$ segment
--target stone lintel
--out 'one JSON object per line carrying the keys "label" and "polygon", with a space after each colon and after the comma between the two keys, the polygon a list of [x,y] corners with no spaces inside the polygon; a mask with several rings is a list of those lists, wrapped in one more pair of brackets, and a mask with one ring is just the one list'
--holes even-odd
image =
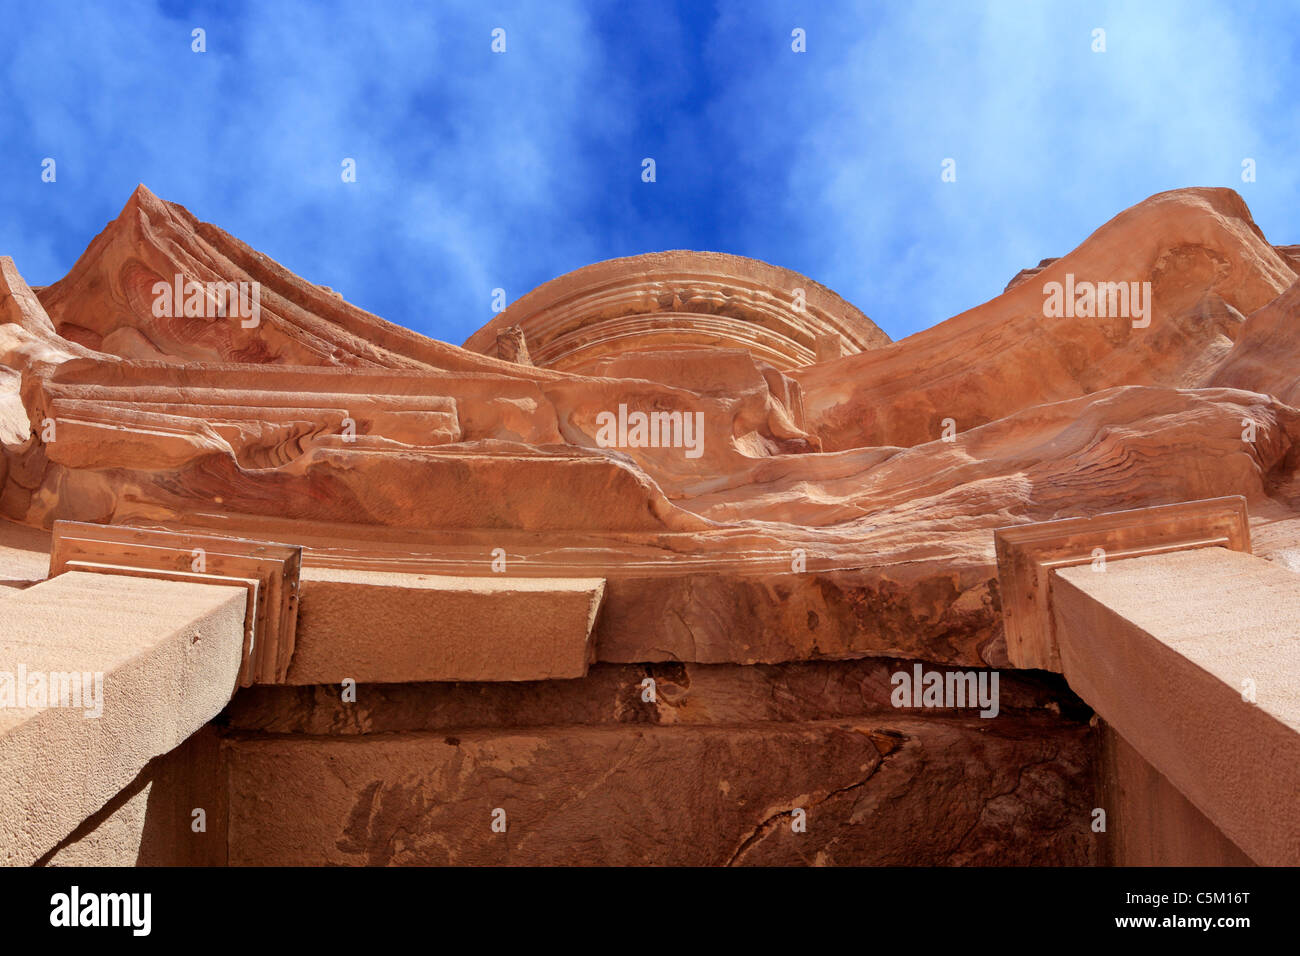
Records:
{"label": "stone lintel", "polygon": [[593,627],[604,592],[604,579],[453,577],[311,567],[304,571],[296,650],[286,684],[338,683],[347,678],[360,682],[489,681],[525,681],[584,677],[594,656]]}
{"label": "stone lintel", "polygon": [[1049,582],[1053,570],[1094,563],[1099,548],[1105,563],[1137,556],[1208,547],[1219,547],[1249,553],[1251,549],[1245,498],[1240,495],[1009,527],[994,532],[1008,657],[1016,667],[1062,670],[1051,610]]}
{"label": "stone lintel", "polygon": [[1052,584],[1052,602],[1064,675],[1073,690],[1251,860],[1262,865],[1300,865],[1300,609],[1300,575],[1254,556],[1215,547],[1110,561],[1104,574],[1083,566],[1059,569]]}
{"label": "stone lintel", "polygon": [[54,524],[49,571],[51,578],[68,570],[137,576],[144,574],[170,580],[238,586],[248,591],[244,656],[240,685],[283,682],[294,650],[301,557],[301,547],[191,532],[178,532],[63,521]]}
{"label": "stone lintel", "polygon": [[241,665],[247,592],[246,588],[70,571],[26,589],[0,597],[0,769],[6,784],[0,788],[0,865],[28,865],[42,858],[135,779],[150,760],[174,749],[221,711],[237,688]]}

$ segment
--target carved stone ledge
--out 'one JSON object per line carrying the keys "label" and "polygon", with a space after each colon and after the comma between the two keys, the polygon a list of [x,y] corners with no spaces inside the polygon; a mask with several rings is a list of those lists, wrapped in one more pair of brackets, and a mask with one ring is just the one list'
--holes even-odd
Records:
{"label": "carved stone ledge", "polygon": [[248,592],[243,663],[240,674],[240,685],[284,683],[294,649],[300,586],[301,548],[297,546],[195,533],[60,521],[54,523],[49,577],[71,571],[153,577],[167,580],[243,587]]}
{"label": "carved stone ledge", "polygon": [[1233,496],[1003,528],[994,532],[1008,657],[1016,667],[1063,670],[1050,605],[1050,576],[1056,569],[1092,563],[1099,557],[1106,561],[1205,547],[1221,547],[1250,554],[1251,546],[1245,498]]}
{"label": "carved stone ledge", "polygon": [[[1083,566],[1062,569],[1053,576],[1051,600],[1064,677],[1074,692],[1201,813],[1208,822],[1257,865],[1300,865],[1300,670],[1300,579],[1293,571],[1253,555],[1213,546],[1113,561],[1103,575]],[[1210,835],[1206,843],[1223,841]]]}
{"label": "carved stone ledge", "polygon": [[[152,759],[172,751],[226,708],[239,682],[245,593],[234,587],[72,571],[0,597],[0,670],[8,687],[6,706],[0,707],[0,770],[6,785],[0,788],[0,865],[34,865],[138,779]],[[49,680],[50,695],[13,697],[22,670]]]}

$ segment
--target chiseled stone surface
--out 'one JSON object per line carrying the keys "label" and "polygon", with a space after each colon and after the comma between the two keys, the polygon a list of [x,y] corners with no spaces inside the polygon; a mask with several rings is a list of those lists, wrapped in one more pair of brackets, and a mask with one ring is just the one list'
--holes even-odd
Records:
{"label": "chiseled stone surface", "polygon": [[[359,686],[355,702],[343,702],[338,686],[251,688],[240,692],[224,715],[231,863],[436,864],[458,863],[819,864],[1095,863],[1097,846],[1090,829],[1095,743],[1086,709],[1054,674],[1003,674],[998,718],[984,719],[951,709],[897,709],[891,703],[892,676],[917,662],[872,660],[775,665],[596,665],[583,680],[515,683],[442,683]],[[796,836],[792,827],[795,807],[808,811],[809,829]],[[491,831],[491,812],[506,809],[507,834]]]}
{"label": "chiseled stone surface", "polygon": [[42,859],[41,864],[51,866],[224,866],[227,862],[227,789],[218,733],[210,724],[196,732],[178,747],[150,761],[132,781]]}
{"label": "chiseled stone surface", "polygon": [[[300,638],[286,682],[294,684],[337,683],[347,678],[360,682],[477,681],[520,681],[577,678],[585,675],[592,655],[591,633],[603,594],[603,581],[578,578],[556,579],[457,578],[317,568],[304,575],[299,615]],[[382,635],[381,641],[361,642],[358,635]]]}
{"label": "chiseled stone surface", "polygon": [[1234,843],[1258,863],[1270,865],[1300,864],[1300,637],[1300,579],[1292,572],[1250,555],[1219,548],[1205,548],[1108,562],[1104,574],[1083,566],[1059,570],[1052,597],[1064,674],[1074,690]]}
{"label": "chiseled stone surface", "polygon": [[[349,738],[231,737],[224,742],[230,775],[230,863],[247,865],[306,864],[403,865],[603,864],[700,865],[771,864],[1087,864],[1095,862],[1089,729],[1052,722],[893,718],[868,721],[824,721],[726,727],[569,728],[544,730],[389,734]],[[794,832],[795,809],[806,811],[806,832]],[[504,810],[505,833],[492,830],[495,810]]]}
{"label": "chiseled stone surface", "polygon": [[[901,714],[891,701],[894,674],[911,672],[919,662],[875,659],[754,666],[674,664],[623,665],[595,664],[584,679],[496,683],[465,682],[369,684],[358,687],[355,701],[343,702],[339,685],[259,686],[240,691],[223,716],[223,725],[233,730],[282,734],[341,735],[599,725],[717,726],[777,722],[806,722],[839,718]],[[1053,714],[1084,723],[1092,712],[1072,694],[1057,674],[1003,671],[999,683],[999,721]],[[970,715],[953,708],[926,708],[925,713],[950,717]],[[925,663],[924,670],[948,671]],[[653,682],[654,695],[647,694],[649,680]]]}
{"label": "chiseled stone surface", "polygon": [[0,670],[11,674],[102,673],[102,713],[91,717],[83,707],[45,706],[0,709],[0,770],[8,784],[0,790],[0,862],[13,865],[34,863],[129,784],[153,758],[171,751],[220,712],[235,690],[242,658],[245,591],[239,588],[70,572],[28,589],[0,596]]}
{"label": "chiseled stone surface", "polygon": [[1102,787],[1099,805],[1107,811],[1107,830],[1099,845],[1102,865],[1118,866],[1252,866],[1251,859],[1234,844],[1172,784],[1109,726],[1102,721],[1099,726],[1100,746],[1098,774]]}

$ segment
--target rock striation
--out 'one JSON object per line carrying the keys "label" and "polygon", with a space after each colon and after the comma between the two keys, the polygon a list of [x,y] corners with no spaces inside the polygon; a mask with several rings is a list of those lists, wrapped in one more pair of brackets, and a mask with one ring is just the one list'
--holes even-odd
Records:
{"label": "rock striation", "polygon": [[[1159,194],[1117,215],[1071,252],[1021,272],[999,297],[897,343],[831,291],[783,268],[720,253],[675,251],[600,262],[549,282],[513,303],[459,347],[426,338],[359,309],[141,186],[61,281],[32,290],[9,258],[0,258],[0,517],[47,531],[58,520],[227,535],[303,546],[303,621],[336,573],[604,581],[600,609],[566,664],[565,680],[492,684],[493,667],[475,657],[470,683],[423,683],[438,671],[373,668],[385,683],[355,711],[340,707],[322,665],[299,663],[305,687],[256,686],[235,697],[220,747],[229,771],[229,863],[575,862],[1078,863],[1097,859],[1087,820],[1093,735],[1067,689],[1008,672],[1008,720],[992,735],[968,715],[926,716],[889,707],[889,661],[972,668],[1008,668],[992,530],[1016,524],[1229,495],[1246,497],[1258,555],[1300,568],[1300,262],[1293,247],[1271,246],[1231,189],[1185,189]],[[515,794],[529,806],[511,841],[494,843],[488,830],[452,847],[445,836]],[[356,622],[312,660],[382,659],[385,638]],[[1067,315],[1045,307],[1050,283],[1110,285],[1110,312],[1073,300]],[[818,805],[833,822],[810,841],[791,840],[788,815]],[[0,578],[21,587],[32,566],[0,549]],[[510,628],[495,615],[492,642],[508,658]],[[657,674],[662,697],[641,707],[641,681]],[[871,816],[899,835],[883,842],[859,826]],[[256,315],[232,305],[246,289],[256,290]],[[596,848],[585,835],[594,824],[611,834]]]}

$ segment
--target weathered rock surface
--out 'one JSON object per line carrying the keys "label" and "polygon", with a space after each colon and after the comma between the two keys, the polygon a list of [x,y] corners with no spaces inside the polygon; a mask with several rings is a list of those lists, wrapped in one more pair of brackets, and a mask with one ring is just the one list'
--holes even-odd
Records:
{"label": "weathered rock surface", "polygon": [[[910,673],[917,662],[870,659],[752,666],[667,664],[633,665],[597,665],[581,680],[540,680],[516,683],[442,682],[363,685],[353,702],[343,702],[337,685],[253,687],[237,695],[224,715],[223,725],[233,730],[271,734],[354,735],[481,729],[622,724],[669,726],[748,725],[771,722],[801,722],[900,714],[889,699],[895,688],[890,677],[901,670]],[[1036,671],[1001,674],[999,716],[1042,718],[1053,714],[1069,722],[1085,722],[1092,712],[1072,695],[1058,676]],[[955,718],[965,715],[956,708],[926,708],[924,713]],[[645,700],[646,679],[655,681],[654,700]],[[948,671],[925,663],[925,670]]]}
{"label": "weathered rock surface", "polygon": [[[747,662],[892,655],[980,665],[1001,663],[991,529],[1011,523],[1235,493],[1245,494],[1257,522],[1292,517],[1298,366],[1287,331],[1297,310],[1295,261],[1265,240],[1232,191],[1196,188],[1157,195],[1114,218],[1072,253],[1048,262],[993,301],[893,345],[859,312],[816,284],[775,267],[715,254],[669,253],[590,266],[516,301],[462,349],[425,339],[354,308],[141,187],[65,278],[33,295],[10,264],[3,271],[3,481],[0,512],[42,527],[57,519],[208,528],[306,544],[309,562],[456,575],[488,574],[495,548],[508,554],[510,575],[604,577],[610,582],[595,641],[598,660]],[[1043,284],[1069,274],[1095,281],[1150,281],[1151,325],[1135,329],[1129,318],[1045,318]],[[176,276],[261,284],[261,324],[249,329],[233,318],[156,318],[151,287]],[[680,447],[602,447],[600,416],[628,409],[700,415],[699,457]],[[498,331],[526,335],[533,365],[496,359]],[[819,336],[840,335],[845,356],[813,365]]]}
{"label": "weathered rock surface", "polygon": [[[1001,296],[891,346],[792,373],[804,387],[806,409],[828,450],[883,445],[917,445],[940,437],[943,418],[952,418],[961,432],[1040,404],[1074,398],[1117,386],[1197,387],[1208,380],[1215,365],[1232,349],[1245,316],[1270,303],[1297,279],[1293,262],[1267,243],[1238,194],[1226,189],[1187,189],[1159,194],[1116,216],[1070,253],[1049,263],[1029,281],[1014,283]],[[1085,318],[1044,316],[1044,283],[1065,281],[1067,274],[1088,282],[1151,282],[1150,326],[1135,329],[1131,317]]]}
{"label": "weathered rock surface", "polygon": [[[574,728],[508,732],[469,731],[455,736],[421,733],[354,738],[226,738],[231,784],[231,864],[497,865],[504,864],[670,865],[805,864],[1087,864],[1095,861],[1088,735],[1085,730],[1027,723],[988,728],[989,720],[891,719],[876,721],[832,721],[745,727]],[[806,811],[807,832],[794,832],[794,810]],[[496,810],[503,811],[504,833],[491,828]]]}
{"label": "weathered rock surface", "polygon": [[[513,303],[460,347],[431,340],[362,311],[141,187],[62,280],[35,292],[0,258],[0,517],[21,524],[0,535],[0,587],[18,589],[40,577],[41,531],[59,519],[199,530],[303,545],[304,578],[438,576],[452,606],[483,577],[515,597],[521,636],[538,624],[511,578],[602,580],[600,606],[588,634],[564,630],[563,661],[532,646],[512,652],[511,614],[494,617],[490,654],[457,631],[471,683],[430,685],[418,607],[383,607],[312,635],[308,602],[300,644],[336,670],[354,660],[384,681],[344,704],[335,685],[245,690],[224,716],[220,805],[231,862],[1084,863],[1097,859],[1089,828],[1094,740],[1067,690],[1005,673],[1001,717],[894,710],[888,677],[912,661],[966,668],[1007,666],[992,530],[1006,525],[1234,494],[1247,497],[1256,553],[1300,571],[1300,255],[1268,242],[1232,190],[1188,189],[1159,194],[1115,216],[1073,251],[1020,272],[999,297],[896,344],[835,293],[787,270],[734,256],[679,251],[601,262],[550,282]],[[1141,314],[1057,315],[1046,307],[1049,283],[1150,283]],[[178,280],[258,289],[258,319],[158,308],[160,287]],[[637,696],[642,677],[663,678],[652,706]],[[404,621],[400,652],[387,653],[389,620]],[[791,833],[793,807],[809,809],[808,833]],[[507,833],[490,830],[492,808],[507,808]]]}

